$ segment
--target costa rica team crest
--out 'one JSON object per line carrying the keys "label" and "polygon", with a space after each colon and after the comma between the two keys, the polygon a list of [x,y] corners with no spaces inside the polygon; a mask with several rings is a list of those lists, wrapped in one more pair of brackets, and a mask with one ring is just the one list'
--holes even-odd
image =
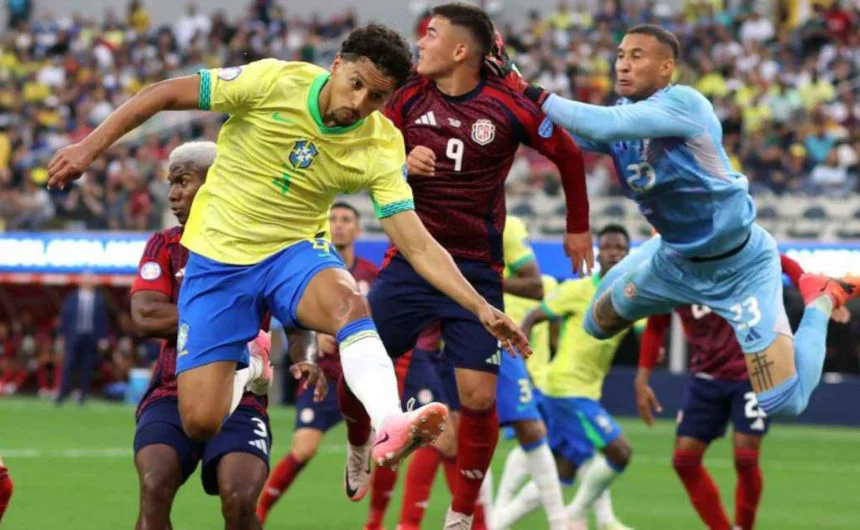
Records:
{"label": "costa rica team crest", "polygon": [[495,137],[495,126],[491,120],[487,119],[479,119],[472,125],[471,134],[472,139],[478,144],[484,146],[492,142]]}
{"label": "costa rica team crest", "polygon": [[319,153],[313,142],[306,140],[300,140],[295,142],[294,146],[289,156],[289,160],[293,167],[300,169],[306,169],[311,165],[314,159]]}

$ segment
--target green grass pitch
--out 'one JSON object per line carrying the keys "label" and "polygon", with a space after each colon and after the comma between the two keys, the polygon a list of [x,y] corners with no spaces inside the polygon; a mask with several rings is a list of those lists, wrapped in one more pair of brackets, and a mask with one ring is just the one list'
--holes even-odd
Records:
{"label": "green grass pitch", "polygon": [[[83,408],[71,403],[60,409],[40,400],[0,399],[0,452],[15,481],[15,495],[2,525],[4,530],[87,529],[132,528],[137,512],[137,480],[132,462],[133,409],[125,406],[94,402]],[[777,425],[765,441],[762,455],[765,484],[758,529],[860,529],[860,430]],[[674,424],[666,420],[649,430],[637,419],[622,419],[622,425],[635,450],[631,466],[612,489],[616,512],[624,522],[638,529],[693,529],[702,528],[670,466]],[[275,508],[267,529],[361,529],[366,514],[367,500],[355,505],[345,498],[341,483],[345,436],[342,426],[329,433],[319,454]],[[185,485],[174,504],[173,521],[175,530],[211,529],[221,527],[219,502],[203,493],[197,472]],[[734,471],[728,441],[720,440],[705,459],[722,492],[729,514],[733,509]],[[293,410],[277,406],[272,413],[275,459],[287,452],[293,424]],[[439,473],[424,528],[440,528],[449,497]],[[386,522],[387,530],[394,530],[401,494],[396,491]],[[498,480],[504,457],[512,442],[501,443],[494,461],[494,477]],[[516,527],[529,530],[545,528],[541,514],[534,514]]]}

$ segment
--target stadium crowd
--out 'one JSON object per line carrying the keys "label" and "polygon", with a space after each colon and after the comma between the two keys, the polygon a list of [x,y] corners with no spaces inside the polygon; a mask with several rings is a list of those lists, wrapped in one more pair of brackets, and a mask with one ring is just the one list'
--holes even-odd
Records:
{"label": "stadium crowd", "polygon": [[[355,12],[344,12],[328,20],[291,18],[277,2],[253,0],[245,18],[231,21],[222,12],[204,13],[194,4],[171,26],[154,26],[142,0],[132,0],[122,15],[109,10],[101,21],[80,17],[14,17],[0,44],[0,225],[8,229],[72,228],[145,230],[160,227],[166,207],[165,160],[171,149],[189,137],[215,138],[219,123],[216,117],[154,122],[148,133],[132,137],[97,163],[81,183],[61,192],[44,190],[46,158],[59,147],[81,139],[109,113],[145,84],[208,66],[241,64],[267,56],[328,64],[344,34],[357,25]],[[685,54],[678,82],[694,85],[712,100],[723,123],[725,141],[732,165],[749,176],[753,192],[843,194],[856,188],[860,163],[860,40],[858,7],[848,8],[838,1],[811,1],[811,9],[802,13],[803,2],[778,2],[773,12],[763,13],[750,1],[688,0],[679,12],[656,2],[603,2],[600,12],[593,13],[580,4],[561,0],[553,13],[530,12],[523,27],[506,24],[502,28],[511,53],[525,75],[553,91],[578,100],[606,104],[614,100],[611,77],[616,44],[628,25],[655,21],[679,35]],[[527,195],[539,188],[552,197],[561,193],[553,165],[525,148],[511,174],[509,189],[513,196]],[[614,170],[606,158],[588,156],[589,192],[599,195],[617,193]],[[426,21],[415,24],[419,36]]]}
{"label": "stadium crowd", "polygon": [[[131,0],[122,14],[108,10],[103,19],[14,16],[0,39],[0,230],[74,229],[79,230],[153,230],[169,220],[165,174],[167,155],[179,144],[192,138],[215,140],[222,118],[201,114],[156,118],[141,135],[131,136],[96,162],[83,179],[66,190],[47,190],[45,163],[56,149],[82,138],[145,84],[208,67],[243,64],[267,56],[329,64],[344,35],[358,24],[355,13],[345,12],[326,20],[290,18],[281,5],[271,0],[253,0],[245,18],[230,21],[222,12],[206,13],[193,4],[171,26],[152,25],[144,0]],[[677,33],[685,54],[677,82],[693,85],[711,99],[722,122],[731,163],[750,178],[752,193],[838,195],[857,190],[860,177],[860,4],[820,1],[803,2],[779,0],[771,12],[758,11],[751,0],[688,0],[678,12],[654,1],[604,1],[596,14],[579,4],[561,0],[552,13],[530,12],[524,24],[501,26],[508,48],[524,75],[552,91],[585,102],[611,104],[614,49],[627,26],[644,22],[658,23]],[[0,393],[13,393],[25,386],[55,396],[65,348],[58,318],[38,328],[26,312],[0,323]],[[126,381],[129,368],[152,361],[151,344],[133,340],[130,323],[122,311],[112,311],[111,332],[98,345],[96,385],[111,395],[111,383]],[[562,193],[554,165],[524,147],[508,179],[511,197],[526,197],[538,190],[553,197]],[[586,155],[590,194],[618,194],[614,169],[606,157]],[[850,340],[849,347],[828,361],[831,370],[860,373],[860,349]],[[856,321],[839,332],[857,337]],[[415,24],[416,37],[425,30],[425,16]]]}

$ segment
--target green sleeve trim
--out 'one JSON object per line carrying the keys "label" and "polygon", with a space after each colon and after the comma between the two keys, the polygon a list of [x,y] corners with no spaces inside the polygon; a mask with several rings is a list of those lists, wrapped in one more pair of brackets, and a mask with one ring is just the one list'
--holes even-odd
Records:
{"label": "green sleeve trim", "polygon": [[200,77],[198,100],[198,108],[201,110],[208,111],[211,107],[211,86],[212,82],[211,77],[211,72],[205,69],[201,69],[197,73]]}
{"label": "green sleeve trim", "polygon": [[411,199],[407,199],[380,206],[374,201],[374,208],[377,219],[383,219],[405,211],[414,210],[414,201]]}
{"label": "green sleeve trim", "polygon": [[548,316],[551,320],[558,320],[562,318],[560,315],[558,315],[549,308],[545,301],[541,301],[540,307]]}
{"label": "green sleeve trim", "polygon": [[531,252],[522,257],[507,265],[511,272],[514,273],[518,272],[522,267],[531,262],[536,260],[535,255]]}

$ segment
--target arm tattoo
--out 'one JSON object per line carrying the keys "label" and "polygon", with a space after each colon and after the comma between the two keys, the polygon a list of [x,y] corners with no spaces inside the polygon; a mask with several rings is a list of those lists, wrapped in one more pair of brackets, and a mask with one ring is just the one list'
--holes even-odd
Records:
{"label": "arm tattoo", "polygon": [[617,334],[632,325],[633,323],[621,317],[615,310],[611,300],[611,293],[606,291],[595,303],[593,309],[594,320],[604,333],[608,336],[613,336]]}
{"label": "arm tattoo", "polygon": [[768,359],[766,352],[752,354],[751,361],[748,365],[749,376],[754,387],[761,391],[769,389],[773,387],[773,381],[771,372],[771,368],[775,363]]}

